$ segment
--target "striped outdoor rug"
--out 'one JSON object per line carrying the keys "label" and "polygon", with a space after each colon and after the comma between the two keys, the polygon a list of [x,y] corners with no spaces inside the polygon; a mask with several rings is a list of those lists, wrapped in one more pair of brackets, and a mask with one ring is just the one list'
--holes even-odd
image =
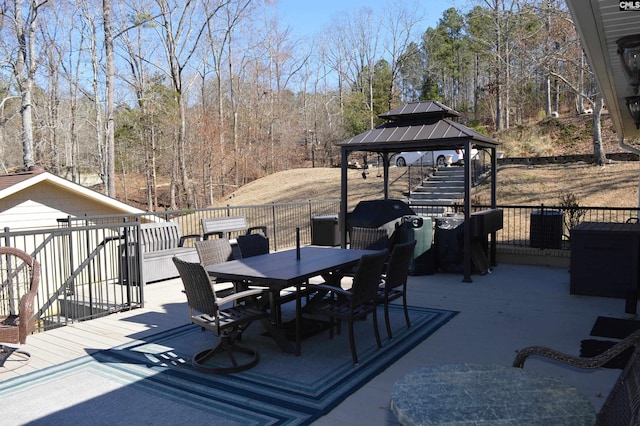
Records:
{"label": "striped outdoor rug", "polygon": [[308,424],[326,413],[454,317],[457,312],[415,307],[410,308],[412,328],[405,328],[401,307],[392,306],[392,317],[394,332],[394,342],[387,341],[381,311],[379,317],[384,348],[377,350],[370,320],[357,322],[356,339],[360,364],[353,366],[348,345],[348,334],[346,330],[330,340],[326,331],[303,341],[301,357],[283,354],[269,337],[264,336],[259,324],[252,325],[243,335],[243,344],[258,349],[261,355],[260,364],[253,369],[232,375],[208,375],[195,371],[190,364],[191,355],[211,346],[215,335],[194,325],[182,326],[115,349],[100,351],[82,358],[0,383],[0,406],[4,425],[31,424],[84,425],[142,424],[237,425],[289,425]]}

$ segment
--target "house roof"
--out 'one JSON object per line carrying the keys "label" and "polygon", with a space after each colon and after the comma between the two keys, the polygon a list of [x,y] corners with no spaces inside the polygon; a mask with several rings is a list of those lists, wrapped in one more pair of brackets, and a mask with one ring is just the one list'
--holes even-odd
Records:
{"label": "house roof", "polygon": [[31,171],[0,175],[0,200],[23,190],[43,182],[47,182],[62,188],[70,192],[102,204],[108,205],[125,213],[144,213],[144,210],[139,209],[90,189],[45,171],[44,169],[35,169]]}
{"label": "house roof", "polygon": [[375,128],[338,143],[335,145],[351,150],[357,150],[379,152],[391,152],[433,150],[463,148],[466,140],[477,146],[490,148],[499,145],[497,141],[470,128],[454,121],[450,118],[461,115],[458,112],[435,101],[424,101],[420,102],[412,102],[379,115],[389,121]]}
{"label": "house roof", "polygon": [[22,183],[24,181],[29,179],[35,175],[43,171],[31,171],[29,172],[24,172],[2,175],[0,175],[0,193],[6,189],[18,184]]}
{"label": "house roof", "polygon": [[640,131],[636,127],[626,105],[626,97],[633,96],[633,92],[622,66],[616,41],[625,36],[640,33],[640,11],[622,7],[621,3],[608,0],[567,0],[567,4],[574,20],[575,25],[591,68],[595,75],[607,107],[617,132],[624,139],[640,137]]}

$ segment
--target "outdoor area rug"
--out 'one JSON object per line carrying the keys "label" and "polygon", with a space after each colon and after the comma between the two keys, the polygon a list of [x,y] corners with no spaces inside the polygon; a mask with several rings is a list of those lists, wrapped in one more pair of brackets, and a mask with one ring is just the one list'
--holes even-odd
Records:
{"label": "outdoor area rug", "polygon": [[[623,339],[640,328],[640,321],[599,316],[594,324],[590,333],[592,336],[609,338],[614,339]],[[585,357],[591,357],[599,355],[619,342],[615,341],[592,339],[581,340],[580,356]],[[634,348],[632,347],[626,350],[610,361],[602,366],[605,368],[618,369],[623,369],[626,365],[633,352]]]}
{"label": "outdoor area rug", "polygon": [[637,330],[640,329],[640,321],[628,319],[623,319],[599,316],[595,322],[590,333],[593,336],[605,337],[608,338],[623,339]]}
{"label": "outdoor area rug", "polygon": [[211,375],[200,373],[191,367],[190,360],[193,354],[212,346],[215,336],[195,325],[184,325],[114,349],[95,352],[82,358],[0,383],[0,405],[4,424],[105,425],[121,424],[260,425],[304,425],[316,420],[428,337],[455,316],[457,312],[426,308],[410,307],[412,328],[406,329],[401,307],[393,305],[391,311],[394,339],[390,343],[386,338],[382,310],[378,311],[384,348],[377,350],[370,319],[356,323],[356,339],[360,364],[353,365],[348,344],[348,334],[345,326],[340,334],[329,340],[328,330],[302,341],[302,356],[283,354],[269,337],[263,335],[261,326],[255,323],[243,334],[243,344],[259,350],[261,357],[259,365],[253,369],[230,375]]}
{"label": "outdoor area rug", "polygon": [[[592,339],[581,340],[580,352],[580,356],[590,358],[601,354],[616,344],[618,342]],[[603,365],[604,368],[617,369],[624,369],[634,351],[634,347],[630,347]]]}

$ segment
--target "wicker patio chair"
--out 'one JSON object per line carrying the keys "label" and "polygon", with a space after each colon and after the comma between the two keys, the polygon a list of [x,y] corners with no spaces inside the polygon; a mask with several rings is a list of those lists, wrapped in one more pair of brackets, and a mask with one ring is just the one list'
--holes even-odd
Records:
{"label": "wicker patio chair", "polygon": [[[262,293],[262,289],[252,289],[235,293],[223,298],[218,298],[213,290],[207,273],[201,264],[183,261],[174,256],[173,261],[178,270],[184,286],[189,306],[194,312],[191,317],[192,322],[206,329],[213,331],[219,338],[217,344],[212,348],[200,352],[193,356],[192,363],[195,368],[203,372],[220,374],[239,372],[253,367],[259,363],[259,355],[257,351],[237,344],[243,332],[253,321],[261,319],[267,315],[264,311],[253,307],[252,299]],[[243,301],[247,303],[232,303],[237,301]]]}
{"label": "wicker patio chair", "polygon": [[413,240],[408,242],[396,244],[393,248],[389,257],[382,283],[378,289],[378,303],[384,305],[385,323],[389,340],[393,340],[389,314],[389,303],[392,301],[402,297],[403,307],[406,324],[408,328],[411,326],[407,304],[407,294],[406,290],[409,266],[413,257],[416,240]]}
{"label": "wicker patio chair", "polygon": [[375,228],[353,227],[350,232],[350,248],[353,249],[382,250],[388,248],[389,244],[389,238],[386,230],[379,228]]}
{"label": "wicker patio chair", "polygon": [[[216,239],[211,239],[194,242],[201,264],[205,267],[209,265],[222,263],[233,259],[233,250],[230,241],[226,238],[220,238]],[[225,297],[235,292],[233,283],[222,283],[216,280],[215,277],[211,277],[211,281],[217,297]],[[220,284],[230,284],[221,288]]]}
{"label": "wicker patio chair", "polygon": [[592,369],[601,367],[631,347],[635,348],[630,358],[611,391],[597,416],[596,424],[601,426],[620,425],[640,425],[640,347],[640,331],[639,329],[601,354],[593,357],[580,357],[566,354],[544,346],[534,346],[525,348],[519,351],[514,359],[513,366],[519,368],[524,368],[524,363],[529,356],[535,355],[544,357],[579,368]]}
{"label": "wicker patio chair", "polygon": [[[40,274],[40,264],[26,252],[15,248],[7,247],[0,247],[0,342],[12,344],[25,344],[28,335],[35,330],[34,306],[39,284]],[[7,359],[13,355],[17,355],[21,361],[20,365],[26,364],[30,358],[30,353],[8,346],[0,345],[0,366],[4,366]]]}
{"label": "wicker patio chair", "polygon": [[358,358],[356,350],[354,332],[354,324],[356,320],[366,319],[367,315],[372,315],[375,336],[378,347],[382,348],[377,319],[377,291],[385,261],[389,252],[385,249],[377,253],[363,256],[357,266],[353,280],[353,284],[349,290],[326,284],[320,284],[311,286],[318,290],[324,290],[330,293],[329,296],[307,305],[304,311],[314,316],[328,316],[330,321],[330,338],[332,338],[336,319],[338,322],[338,334],[342,320],[348,321],[350,350],[354,364],[358,364]]}

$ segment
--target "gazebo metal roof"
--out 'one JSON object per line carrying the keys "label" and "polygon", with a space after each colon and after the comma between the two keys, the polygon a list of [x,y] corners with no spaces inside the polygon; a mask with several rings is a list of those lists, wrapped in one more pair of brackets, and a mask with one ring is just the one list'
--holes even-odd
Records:
{"label": "gazebo metal roof", "polygon": [[490,151],[492,180],[491,203],[493,209],[496,205],[496,192],[495,188],[497,163],[496,152],[497,141],[470,128],[452,120],[452,118],[460,116],[458,112],[436,101],[410,102],[378,116],[390,120],[379,126],[336,144],[341,148],[341,164],[342,168],[340,230],[342,238],[341,245],[346,247],[347,176],[348,156],[350,152],[359,151],[379,153],[383,161],[384,179],[384,199],[388,198],[388,173],[390,154],[397,152],[442,150],[449,149],[464,149],[465,189],[464,205],[465,215],[464,264],[464,281],[471,282],[471,229],[470,224],[471,162],[470,154],[473,147]]}
{"label": "gazebo metal roof", "polygon": [[376,128],[335,144],[350,151],[394,152],[409,151],[432,150],[464,148],[465,141],[470,141],[476,146],[484,148],[491,148],[499,145],[497,141],[451,119],[460,115],[458,112],[436,101],[411,102],[378,116],[390,120]]}

